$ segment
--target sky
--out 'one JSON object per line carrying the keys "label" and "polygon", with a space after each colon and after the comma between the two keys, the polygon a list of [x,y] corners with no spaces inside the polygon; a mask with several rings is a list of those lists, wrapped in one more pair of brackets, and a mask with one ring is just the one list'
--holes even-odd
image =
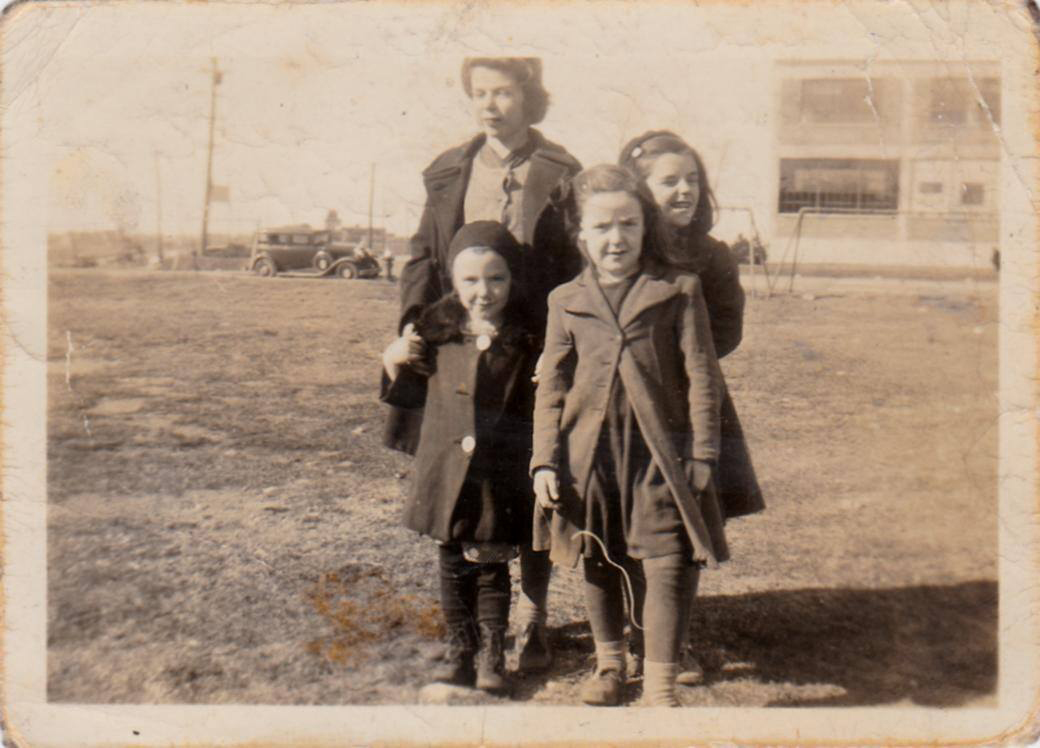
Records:
{"label": "sky", "polygon": [[302,222],[320,225],[331,208],[347,223],[367,223],[370,169],[375,168],[374,222],[404,236],[414,231],[424,198],[420,172],[433,157],[477,132],[458,78],[461,59],[470,54],[540,55],[553,102],[540,129],[588,165],[614,159],[625,140],[649,128],[673,128],[700,149],[721,204],[735,206],[762,203],[762,183],[772,148],[773,114],[772,62],[797,57],[876,60],[934,53],[973,56],[987,52],[985,35],[974,49],[957,49],[959,32],[1004,21],[984,4],[827,3],[686,4],[572,3],[563,6],[482,4],[124,3],[111,5],[63,3],[29,5],[4,24],[4,61],[8,72],[8,115],[21,126],[10,131],[4,148],[18,148],[20,136],[34,139],[48,181],[46,226],[51,231],[118,228],[136,232],[190,233],[200,231],[213,58],[223,73],[217,90],[213,182],[230,188],[231,202],[213,204],[210,232],[245,232],[266,225]]}

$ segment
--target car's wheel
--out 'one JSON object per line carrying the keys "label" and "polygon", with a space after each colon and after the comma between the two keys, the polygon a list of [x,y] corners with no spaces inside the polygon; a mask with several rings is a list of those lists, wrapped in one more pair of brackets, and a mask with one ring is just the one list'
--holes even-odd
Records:
{"label": "car's wheel", "polygon": [[357,275],[357,271],[353,264],[345,263],[340,265],[337,271],[338,277],[345,279],[354,279]]}
{"label": "car's wheel", "polygon": [[262,277],[271,277],[276,274],[277,270],[273,262],[270,258],[264,257],[257,260],[253,265],[253,269],[256,274]]}
{"label": "car's wheel", "polygon": [[333,262],[332,256],[327,251],[319,251],[315,256],[313,262],[314,268],[321,272],[327,271],[331,266]]}

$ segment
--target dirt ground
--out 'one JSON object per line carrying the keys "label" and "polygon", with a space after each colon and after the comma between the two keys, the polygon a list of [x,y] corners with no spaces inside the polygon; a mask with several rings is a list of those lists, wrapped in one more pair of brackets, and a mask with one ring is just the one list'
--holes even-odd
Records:
{"label": "dirt ground", "polygon": [[[433,544],[400,528],[398,517],[409,479],[410,459],[379,446],[383,411],[376,398],[379,354],[395,324],[396,290],[384,281],[260,279],[243,274],[86,270],[51,273],[49,315],[48,694],[54,702],[370,704],[417,702],[439,631]],[[702,686],[681,689],[684,704],[758,706],[915,704],[950,707],[994,703],[997,652],[996,383],[996,284],[897,283],[880,279],[850,285],[819,279],[795,294],[750,300],[743,346],[723,362],[768,502],[766,512],[728,524],[733,561],[703,575],[691,639],[706,676]],[[552,585],[550,623],[559,658],[551,673],[517,682],[513,700],[576,705],[578,684],[590,667],[592,646],[576,572],[558,568]],[[640,686],[633,682],[627,700],[636,703]]]}

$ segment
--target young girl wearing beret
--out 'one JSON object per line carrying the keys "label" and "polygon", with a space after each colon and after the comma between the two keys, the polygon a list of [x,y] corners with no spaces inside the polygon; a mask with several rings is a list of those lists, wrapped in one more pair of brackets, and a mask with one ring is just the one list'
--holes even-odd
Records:
{"label": "young girl wearing beret", "polygon": [[404,513],[404,525],[437,541],[443,614],[449,639],[444,658],[433,679],[498,692],[506,690],[503,647],[510,605],[509,562],[519,547],[530,543],[533,494],[528,469],[531,447],[534,367],[539,347],[525,325],[519,272],[521,247],[507,228],[495,221],[480,221],[464,225],[451,240],[446,259],[451,272],[452,291],[423,311],[384,352],[384,401],[403,408],[425,408],[414,470],[414,485]]}

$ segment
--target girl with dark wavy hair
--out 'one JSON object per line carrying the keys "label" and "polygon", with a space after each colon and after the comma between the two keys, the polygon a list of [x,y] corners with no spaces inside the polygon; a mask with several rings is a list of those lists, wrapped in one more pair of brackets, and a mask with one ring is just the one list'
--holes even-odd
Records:
{"label": "girl with dark wavy hair", "polygon": [[[666,130],[653,130],[632,139],[622,149],[618,162],[638,176],[646,194],[651,196],[660,216],[665,240],[661,246],[664,260],[670,265],[695,274],[700,278],[716,353],[720,359],[735,350],[741,341],[745,295],[740,283],[738,264],[726,244],[710,236],[716,213],[716,203],[702,159],[695,149],[674,133]],[[724,514],[728,518],[762,511],[764,504],[741,425],[730,394],[725,390],[721,408],[721,437],[717,471],[714,476]],[[694,685],[701,681],[701,670],[690,656],[684,642],[683,666],[677,679],[680,684]],[[642,638],[636,630],[632,645],[638,663],[643,653]],[[641,580],[636,577],[636,610],[641,615]]]}

